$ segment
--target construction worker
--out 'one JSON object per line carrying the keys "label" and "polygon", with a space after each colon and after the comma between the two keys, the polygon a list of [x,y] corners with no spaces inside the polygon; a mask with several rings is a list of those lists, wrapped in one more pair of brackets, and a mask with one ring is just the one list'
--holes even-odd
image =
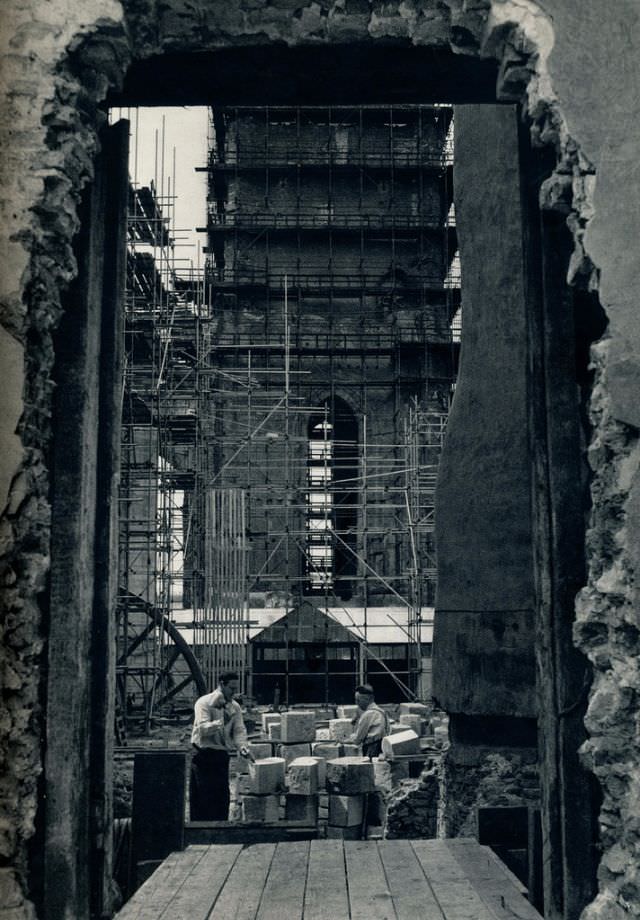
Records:
{"label": "construction worker", "polygon": [[370,684],[364,684],[357,687],[355,693],[355,701],[360,711],[358,715],[354,720],[354,733],[350,739],[351,743],[362,745],[363,755],[371,759],[378,756],[382,749],[382,738],[389,733],[389,720],[387,714],[374,702],[374,691]]}
{"label": "construction worker", "polygon": [[191,764],[190,799],[190,818],[195,821],[228,820],[230,799],[229,776],[230,753],[235,749],[245,758],[250,758],[247,742],[247,734],[240,705],[234,698],[238,690],[239,677],[236,672],[228,671],[220,675],[218,687],[211,693],[198,698],[194,707],[194,719],[191,742],[194,749]]}

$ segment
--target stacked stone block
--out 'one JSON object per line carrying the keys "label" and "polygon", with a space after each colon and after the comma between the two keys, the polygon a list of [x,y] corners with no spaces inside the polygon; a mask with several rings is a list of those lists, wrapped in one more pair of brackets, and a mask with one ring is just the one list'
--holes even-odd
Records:
{"label": "stacked stone block", "polygon": [[336,742],[320,740],[311,744],[312,756],[316,757],[320,757],[326,760],[335,759],[343,755],[342,745]]}
{"label": "stacked stone block", "polygon": [[269,736],[269,728],[271,724],[280,725],[281,721],[281,713],[262,713],[261,718],[262,735]]}
{"label": "stacked stone block", "polygon": [[247,777],[239,777],[238,792],[242,789],[241,808],[242,822],[260,823],[277,822],[279,818],[279,796],[284,788],[285,780],[285,761],[281,758],[268,757],[249,764],[249,773]]}
{"label": "stacked stone block", "polygon": [[331,741],[346,742],[353,733],[354,729],[351,719],[341,718],[329,720],[329,733]]}
{"label": "stacked stone block", "polygon": [[285,761],[287,770],[292,761],[299,758],[311,756],[311,744],[307,743],[285,744],[281,743],[276,746],[276,754]]}
{"label": "stacked stone block", "polygon": [[318,819],[318,795],[325,790],[326,763],[322,758],[310,757],[302,757],[292,761],[289,765],[287,773],[287,792],[285,810],[285,819],[290,820],[303,821],[307,823],[316,824]]}
{"label": "stacked stone block", "polygon": [[424,720],[420,715],[401,713],[399,717],[399,722],[404,726],[414,731],[420,737],[423,733]]}
{"label": "stacked stone block", "polygon": [[327,836],[331,838],[359,839],[361,836],[368,796],[375,792],[375,776],[373,763],[366,758],[356,757],[341,757],[327,762],[327,775],[326,782],[328,795],[327,806]]}
{"label": "stacked stone block", "polygon": [[402,731],[389,735],[382,739],[382,751],[387,759],[392,760],[398,755],[406,755],[420,753],[420,740],[418,734],[409,728]]}
{"label": "stacked stone block", "polygon": [[358,717],[361,711],[357,705],[346,705],[337,707],[336,714],[338,719],[347,719],[352,721]]}

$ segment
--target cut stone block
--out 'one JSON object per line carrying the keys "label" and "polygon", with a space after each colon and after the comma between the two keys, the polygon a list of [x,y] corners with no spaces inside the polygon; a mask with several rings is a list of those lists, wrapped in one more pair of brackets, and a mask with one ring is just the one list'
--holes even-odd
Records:
{"label": "cut stone block", "polygon": [[251,742],[247,745],[249,750],[256,760],[259,760],[271,757],[273,753],[271,742]]}
{"label": "cut stone block", "polygon": [[304,743],[300,744],[279,744],[277,747],[277,755],[285,760],[287,769],[292,760],[302,757],[307,757],[311,755],[311,745],[308,743]]}
{"label": "cut stone block", "polygon": [[353,704],[354,705],[348,705],[338,706],[336,712],[338,719],[347,719],[352,720],[358,718],[362,711],[357,705]]}
{"label": "cut stone block", "polygon": [[281,721],[281,713],[262,713],[261,720],[262,730],[265,734],[269,734],[269,726],[273,724],[279,725]]}
{"label": "cut stone block", "polygon": [[268,725],[268,736],[270,742],[279,742],[281,738],[281,722],[273,722]]}
{"label": "cut stone block", "polygon": [[426,719],[430,716],[431,712],[430,708],[424,704],[415,702],[404,702],[399,704],[399,712],[400,716],[404,714],[418,715],[419,716]]}
{"label": "cut stone block", "polygon": [[288,794],[291,796],[299,795],[306,796],[316,795],[320,788],[320,763],[325,763],[318,758],[312,757],[302,757],[294,760],[288,765],[287,778]]}
{"label": "cut stone block", "polygon": [[281,742],[287,744],[296,744],[315,741],[315,713],[311,710],[295,710],[282,713],[281,730]]}
{"label": "cut stone block", "polygon": [[278,757],[270,757],[255,762],[249,765],[249,773],[251,781],[251,791],[253,795],[268,795],[280,792],[284,788],[285,778],[285,759]]}
{"label": "cut stone block", "polygon": [[422,736],[423,720],[419,715],[401,713],[399,717],[400,723],[408,728],[412,729],[418,736]]}
{"label": "cut stone block", "polygon": [[342,755],[342,744],[335,742],[316,742],[311,745],[312,755],[315,757],[321,757],[327,760],[338,758]]}
{"label": "cut stone block", "polygon": [[242,821],[246,823],[251,822],[261,823],[268,822],[277,822],[279,819],[279,797],[276,795],[251,795],[243,797],[242,804]]}
{"label": "cut stone block", "polygon": [[329,824],[332,826],[338,826],[343,827],[361,825],[364,817],[364,795],[330,795],[329,800]]}
{"label": "cut stone block", "polygon": [[316,722],[327,721],[334,718],[336,713],[333,707],[327,708],[321,708],[314,710]]}
{"label": "cut stone block", "polygon": [[311,824],[316,824],[318,816],[318,811],[317,796],[313,795],[308,796],[298,795],[287,796],[285,811],[285,819],[292,821],[299,821]]}
{"label": "cut stone block", "polygon": [[315,736],[316,742],[321,741],[330,741],[330,732],[328,727],[326,728],[316,728]]}
{"label": "cut stone block", "polygon": [[357,840],[361,839],[361,826],[339,827],[328,825],[326,829],[327,833],[327,838],[334,839]]}
{"label": "cut stone block", "polygon": [[354,730],[353,723],[348,719],[332,719],[329,723],[330,740],[344,742],[353,734]]}
{"label": "cut stone block", "polygon": [[327,772],[326,785],[329,792],[340,795],[357,795],[375,790],[373,763],[366,758],[352,757],[344,757],[327,761]]}
{"label": "cut stone block", "polygon": [[382,750],[386,758],[391,760],[398,755],[404,755],[416,753],[420,753],[420,741],[418,735],[412,729],[407,729],[403,731],[386,737],[382,739]]}
{"label": "cut stone block", "polygon": [[342,746],[342,755],[348,757],[357,757],[362,755],[361,745],[359,745],[346,742]]}

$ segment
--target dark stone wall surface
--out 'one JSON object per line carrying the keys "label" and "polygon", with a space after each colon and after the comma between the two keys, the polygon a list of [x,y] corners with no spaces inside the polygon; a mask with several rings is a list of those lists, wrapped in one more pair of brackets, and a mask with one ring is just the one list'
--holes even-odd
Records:
{"label": "dark stone wall surface", "polygon": [[171,0],[85,1],[53,0],[45,4],[22,0],[4,10],[1,44],[3,102],[0,118],[2,161],[0,316],[1,409],[0,580],[2,591],[3,671],[0,758],[4,778],[0,811],[0,903],[12,919],[35,917],[32,901],[36,880],[30,874],[28,847],[34,832],[44,724],[39,692],[41,668],[46,667],[46,590],[50,548],[49,458],[53,352],[52,335],[61,318],[61,294],[76,271],[70,242],[77,230],[79,193],[92,174],[100,103],[111,86],[117,86],[131,60],[168,50],[187,51],[256,43],[404,42],[494,57],[500,64],[500,93],[513,101],[526,92],[534,135],[557,146],[559,165],[545,191],[545,206],[565,206],[575,246],[569,277],[580,277],[598,291],[610,328],[593,352],[596,380],[591,406],[594,434],[589,456],[594,473],[589,542],[589,584],[579,599],[576,638],[593,662],[595,673],[588,719],[591,736],[586,753],[605,791],[601,818],[604,848],[598,897],[585,916],[589,920],[633,915],[639,908],[637,804],[640,798],[638,590],[640,523],[639,427],[640,333],[637,303],[640,269],[633,245],[640,232],[640,78],[638,8],[634,0],[605,4],[598,0],[500,0],[363,3],[280,0]]}
{"label": "dark stone wall surface", "polygon": [[464,330],[458,379],[439,470],[436,497],[436,541],[438,557],[438,579],[434,641],[434,691],[440,705],[451,713],[530,716],[535,714],[535,690],[532,611],[534,606],[527,361],[526,274],[517,113],[515,106],[456,106],[454,193],[462,269]]}

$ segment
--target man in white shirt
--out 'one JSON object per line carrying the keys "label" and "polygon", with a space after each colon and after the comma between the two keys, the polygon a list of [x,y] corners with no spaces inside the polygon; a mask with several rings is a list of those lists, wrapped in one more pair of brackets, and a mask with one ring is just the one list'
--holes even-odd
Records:
{"label": "man in white shirt", "polygon": [[190,818],[194,821],[228,820],[230,796],[229,783],[229,761],[231,752],[237,749],[242,757],[249,757],[247,734],[240,705],[233,699],[238,690],[239,675],[233,671],[220,674],[218,687],[211,693],[197,699],[194,708],[194,719],[191,742],[194,749],[191,764],[190,801]]}
{"label": "man in white shirt", "polygon": [[382,749],[381,742],[383,737],[389,733],[389,721],[386,713],[375,703],[373,688],[368,683],[356,687],[355,701],[360,711],[357,717],[353,720],[354,726],[354,734],[350,737],[351,742],[362,746],[363,755],[371,759],[378,756]]}

